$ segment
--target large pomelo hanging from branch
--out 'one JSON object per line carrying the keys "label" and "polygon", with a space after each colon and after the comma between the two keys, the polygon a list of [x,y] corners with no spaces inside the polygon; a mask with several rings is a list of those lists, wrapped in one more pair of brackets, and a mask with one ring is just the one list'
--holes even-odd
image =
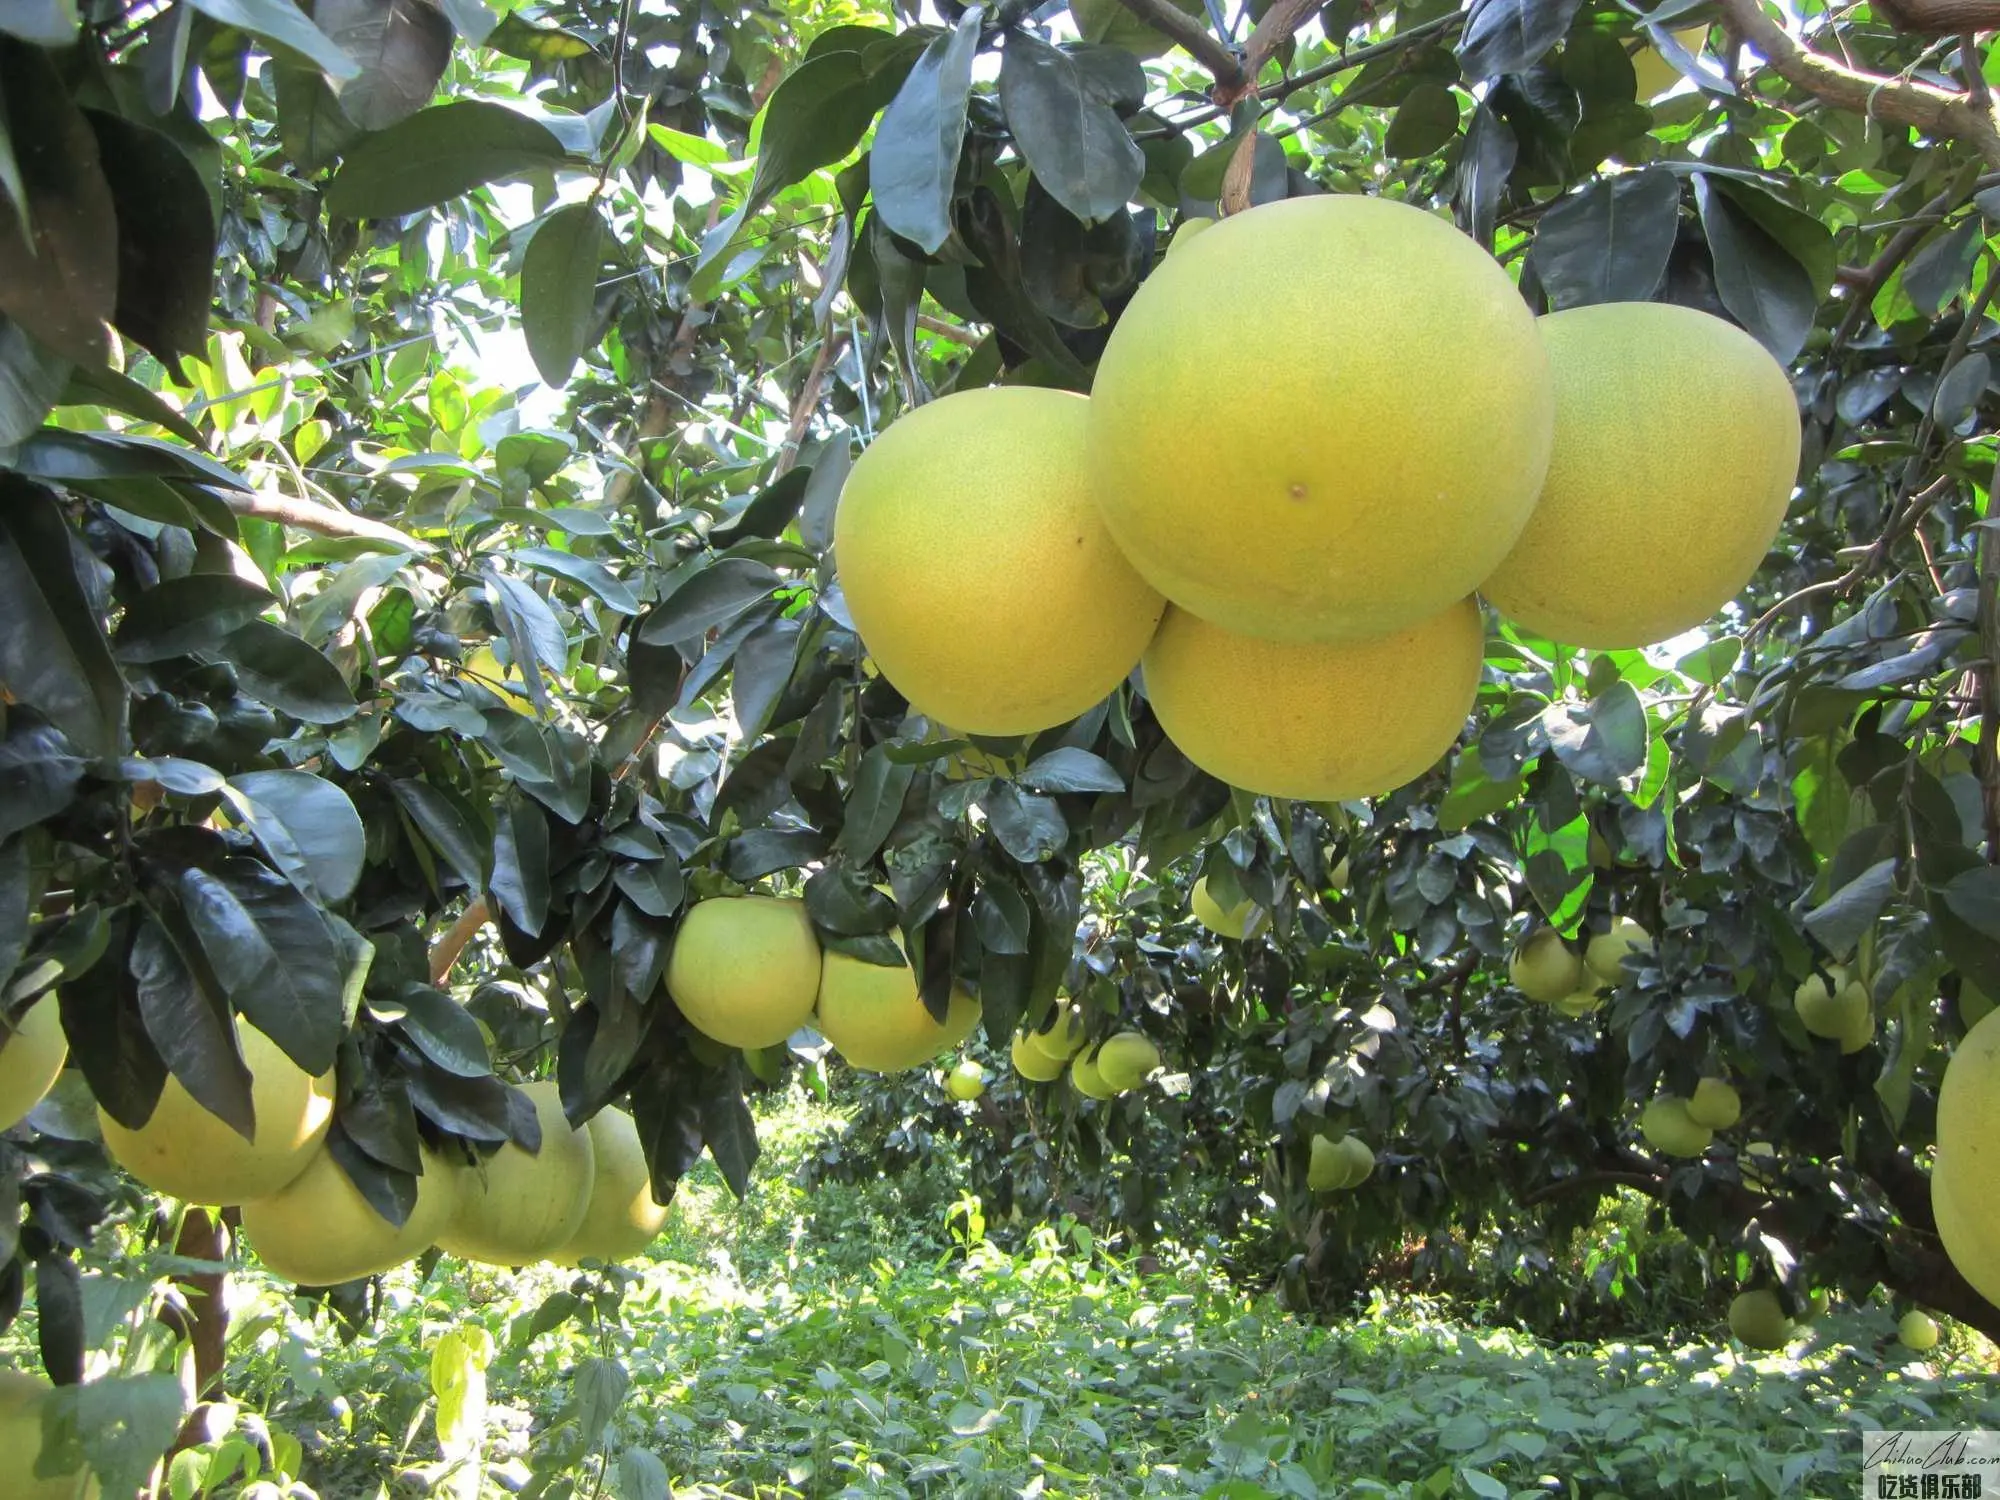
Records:
{"label": "large pomelo hanging from branch", "polygon": [[1556,375],[1556,440],[1546,484],[1521,539],[1479,590],[1502,614],[1529,631],[1569,645],[1607,650],[1661,642],[1703,623],[1749,583],[1782,523],[1801,452],[1796,399],[1784,370],[1749,334],[1707,313],[1668,304],[1619,302],[1556,312],[1540,320]]}
{"label": "large pomelo hanging from branch", "polygon": [[1481,669],[1484,636],[1479,610],[1463,599],[1442,614],[1380,640],[1351,643],[1278,642],[1237,635],[1177,609],[1170,610],[1144,660],[1144,687],[1161,724],[1175,745],[1201,769],[1243,790],[1302,800],[1342,800],[1384,794],[1418,777],[1453,745],[1473,707]]}
{"label": "large pomelo hanging from branch", "polygon": [[1540,490],[1552,437],[1552,382],[1534,318],[1503,269],[1447,222],[1400,202],[1356,196],[1321,196],[1270,203],[1224,220],[1176,250],[1143,284],[1114,330],[1095,374],[1088,429],[1092,492],[1112,533],[1145,578],[1183,610],[1238,633],[1288,641],[1379,638],[1437,615],[1472,593],[1513,545]]}
{"label": "large pomelo hanging from branch", "polygon": [[835,557],[846,604],[864,644],[883,673],[917,711],[958,731],[997,736],[1037,732],[1066,722],[1098,704],[1130,673],[1156,625],[1164,603],[1120,553],[1090,500],[1083,465],[1086,401],[1073,393],[1029,387],[991,387],[952,394],[905,414],[858,459],[842,490],[835,525]]}

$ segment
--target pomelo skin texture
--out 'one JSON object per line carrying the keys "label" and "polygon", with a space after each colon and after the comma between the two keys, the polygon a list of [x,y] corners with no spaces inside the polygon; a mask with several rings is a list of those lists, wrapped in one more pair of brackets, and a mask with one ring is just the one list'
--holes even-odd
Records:
{"label": "pomelo skin texture", "polygon": [[1565,644],[1604,649],[1652,645],[1701,624],[1743,589],[1763,559],[1784,517],[1800,457],[1800,424],[1793,390],[1783,369],[1749,334],[1707,313],[1667,303],[1615,303],[1551,313],[1540,320],[1556,375],[1555,451],[1538,505],[1512,551],[1479,588],[1487,600],[1518,626]]}
{"label": "pomelo skin texture", "polygon": [[11,1128],[27,1116],[48,1092],[61,1073],[67,1057],[67,1044],[55,998],[50,994],[32,1004],[0,1047],[0,1132]]}
{"label": "pomelo skin texture", "polygon": [[595,1175],[594,1149],[589,1131],[572,1128],[563,1111],[556,1083],[544,1080],[520,1086],[534,1107],[543,1132],[540,1151],[532,1155],[510,1140],[478,1162],[457,1169],[457,1203],[435,1240],[440,1248],[463,1259],[501,1266],[522,1266],[556,1253],[575,1237],[585,1222]]}
{"label": "pomelo skin texture", "polygon": [[1528,936],[1509,959],[1509,980],[1530,999],[1547,1004],[1558,1004],[1577,991],[1583,980],[1584,959],[1566,945],[1557,931],[1551,928],[1542,928]]}
{"label": "pomelo skin texture", "polygon": [[1794,1330],[1776,1294],[1769,1290],[1759,1289],[1740,1293],[1733,1299],[1728,1312],[1728,1324],[1733,1335],[1748,1347],[1759,1350],[1776,1350],[1786,1347]]}
{"label": "pomelo skin texture", "polygon": [[577,1232],[548,1258],[557,1264],[573,1266],[588,1258],[614,1263],[639,1256],[661,1232],[669,1210],[653,1197],[650,1176],[634,1119],[625,1110],[606,1106],[585,1127],[591,1141],[594,1176],[584,1219]]}
{"label": "pomelo skin texture", "polygon": [[1053,1057],[1032,1043],[1026,1034],[1017,1032],[1010,1045],[1010,1056],[1016,1071],[1031,1082],[1043,1083],[1052,1081],[1062,1076],[1066,1066],[1064,1061]]}
{"label": "pomelo skin texture", "polygon": [[425,1171],[417,1178],[417,1200],[403,1226],[390,1225],[363,1197],[333,1155],[322,1147],[299,1177],[274,1195],[242,1204],[242,1232],[265,1265],[277,1276],[304,1286],[332,1286],[387,1271],[427,1250],[455,1208],[457,1179],[448,1162],[424,1152]]}
{"label": "pomelo skin texture", "polygon": [[98,1500],[101,1490],[95,1476],[68,1475],[38,1480],[34,1472],[41,1453],[42,1398],[53,1389],[47,1380],[24,1371],[0,1368],[0,1495],[7,1500]]}
{"label": "pomelo skin texture", "polygon": [[1083,463],[1086,400],[1072,393],[1029,387],[989,387],[947,395],[900,417],[860,457],[843,487],[835,523],[835,561],[849,611],[868,652],[916,711],[962,732],[1014,736],[1060,725],[1100,703],[1130,673],[1159,619],[1164,603],[1119,551],[1089,498]]}
{"label": "pomelo skin texture", "polygon": [[1091,393],[1088,447],[1092,492],[1113,535],[1141,573],[1178,607],[1237,633],[1297,641],[1379,638],[1440,614],[1473,592],[1512,547],[1536,502],[1553,440],[1553,381],[1534,319],[1504,270],[1445,220],[1389,199],[1330,194],[1269,203],[1227,218],[1173,249],[1123,311],[1099,363]]}
{"label": "pomelo skin texture", "polygon": [[819,1031],[849,1065],[867,1072],[890,1073],[916,1068],[963,1042],[979,1022],[980,1004],[964,991],[954,988],[949,999],[946,1024],[938,1024],[920,998],[916,973],[907,966],[891,967],[872,964],[846,954],[830,951],[825,954],[817,1015]]}
{"label": "pomelo skin texture", "polygon": [[758,1048],[778,1045],[811,1019],[821,977],[821,951],[802,900],[749,895],[701,900],[688,913],[677,932],[665,976],[668,991],[690,1024],[713,1040],[734,1048]]}
{"label": "pomelo skin texture", "polygon": [[1932,1173],[1932,1202],[1942,1243],[1953,1264],[1983,1297],[2000,1307],[2000,1010],[1990,1012],[1969,1030],[1948,1061],[1938,1092],[1935,1160]]}
{"label": "pomelo skin texture", "polygon": [[175,1077],[168,1076],[152,1116],[137,1130],[127,1130],[99,1107],[99,1121],[107,1151],[135,1179],[156,1191],[199,1205],[239,1204],[276,1193],[305,1172],[332,1121],[333,1071],[311,1078],[261,1031],[239,1019],[237,1031],[245,1065],[251,1074],[255,1127],[254,1144],[198,1104]]}
{"label": "pomelo skin texture", "polygon": [[1695,1124],[1713,1130],[1730,1129],[1741,1117],[1741,1101],[1737,1090],[1725,1080],[1717,1077],[1702,1077],[1688,1103],[1688,1114]]}
{"label": "pomelo skin texture", "polygon": [[1421,776],[1453,745],[1472,710],[1481,671],[1484,641],[1482,620],[1474,602],[1460,599],[1439,615],[1379,640],[1349,643],[1278,642],[1234,634],[1177,608],[1169,610],[1144,658],[1144,686],[1160,722],[1176,746],[1200,768],[1242,790],[1301,800],[1344,800],[1385,794]]}

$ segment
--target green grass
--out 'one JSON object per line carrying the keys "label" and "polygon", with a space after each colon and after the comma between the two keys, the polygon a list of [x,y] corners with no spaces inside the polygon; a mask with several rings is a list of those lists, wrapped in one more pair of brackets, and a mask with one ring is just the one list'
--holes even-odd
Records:
{"label": "green grass", "polygon": [[[180,1463],[176,1493],[275,1500],[291,1475],[324,1500],[363,1500],[425,1492],[469,1500],[515,1492],[552,1497],[829,1497],[1522,1495],[1853,1496],[1858,1487],[1857,1432],[1871,1427],[2000,1426],[2000,1402],[1989,1377],[1897,1358],[1885,1307],[1827,1317],[1793,1359],[1743,1360],[1722,1345],[1549,1347],[1516,1332],[1473,1329],[1419,1300],[1384,1300],[1337,1327],[1312,1326],[1232,1287],[1199,1254],[1160,1252],[1147,1271],[1104,1252],[1080,1226],[1035,1229],[1011,1252],[982,1239],[976,1204],[960,1202],[948,1163],[860,1186],[799,1187],[799,1169],[836,1120],[797,1093],[759,1121],[768,1152],[750,1200],[738,1205],[707,1168],[686,1183],[653,1261],[626,1272],[495,1271],[444,1260],[424,1279],[408,1269],[388,1279],[377,1317],[350,1328],[252,1270],[238,1277],[228,1432]],[[483,1328],[493,1341],[485,1410],[462,1418],[478,1436],[479,1463],[451,1468],[440,1453],[431,1353],[447,1334]]]}

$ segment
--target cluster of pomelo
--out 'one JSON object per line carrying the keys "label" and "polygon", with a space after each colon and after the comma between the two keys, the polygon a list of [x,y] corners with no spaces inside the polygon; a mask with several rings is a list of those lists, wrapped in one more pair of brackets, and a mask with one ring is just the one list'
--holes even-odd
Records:
{"label": "cluster of pomelo", "polygon": [[1741,1117],[1741,1099],[1735,1088],[1721,1077],[1700,1078],[1691,1097],[1662,1093],[1650,1101],[1640,1116],[1640,1131],[1650,1146],[1664,1154],[1697,1159],[1706,1152],[1716,1131],[1730,1129]]}
{"label": "cluster of pomelo", "polygon": [[879,669],[920,714],[963,733],[1013,737],[1057,726],[1097,704],[1137,666],[1166,734],[1202,769],[1249,791],[1318,801],[1379,795],[1422,775],[1461,733],[1480,680],[1484,635],[1479,595],[1528,633],[1587,648],[1645,646],[1700,625],[1749,581],[1783,518],[1801,441],[1795,398],[1783,369],[1745,332],[1701,312],[1667,304],[1607,304],[1534,317],[1504,270],[1446,221],[1405,204],[1364,196],[1321,196],[1271,203],[1181,236],[1123,313],[1099,362],[1091,396],[1018,386],[959,391],[905,414],[860,457],[845,485],[835,523],[835,557],[850,616]]}
{"label": "cluster of pomelo", "polygon": [[1087,1098],[1103,1100],[1129,1093],[1143,1086],[1162,1063],[1158,1047],[1141,1032],[1123,1030],[1094,1045],[1088,1041],[1083,1019],[1072,1002],[1060,1001],[1040,1029],[1017,1031],[1011,1041],[1010,1058],[1017,1073],[1030,1082],[1047,1083],[1066,1076],[1077,1093]]}
{"label": "cluster of pomelo", "polygon": [[1549,1005],[1576,1019],[1601,1008],[1610,989],[1624,980],[1626,955],[1651,953],[1652,937],[1643,926],[1630,918],[1618,917],[1605,930],[1590,937],[1581,953],[1574,949],[1552,927],[1533,931],[1515,950],[1509,959],[1509,981],[1530,999]]}
{"label": "cluster of pomelo", "polygon": [[1349,1132],[1336,1138],[1320,1135],[1313,1136],[1309,1150],[1307,1186],[1313,1192],[1345,1191],[1358,1187],[1372,1174],[1376,1163],[1374,1152],[1364,1141]]}
{"label": "cluster of pomelo", "polygon": [[[334,1076],[308,1074],[261,1030],[239,1020],[236,1033],[251,1086],[254,1126],[249,1139],[208,1111],[170,1074],[145,1124],[130,1129],[99,1108],[99,1123],[106,1150],[133,1178],[158,1192],[198,1205],[239,1205],[243,1236],[273,1274],[301,1284],[322,1287],[381,1273],[435,1246],[462,1258],[503,1265],[625,1260],[643,1251],[663,1225],[667,1209],[655,1200],[635,1122],[625,1111],[606,1107],[580,1128],[570,1125],[551,1081],[522,1087],[540,1122],[541,1142],[535,1153],[509,1142],[476,1161],[421,1145],[416,1161],[395,1164],[415,1173],[417,1187],[401,1224],[392,1223],[358,1189],[339,1159],[349,1143],[328,1137],[333,1122]],[[53,1084],[67,1055],[53,999],[33,1006],[0,1055],[0,1130],[19,1123]]]}

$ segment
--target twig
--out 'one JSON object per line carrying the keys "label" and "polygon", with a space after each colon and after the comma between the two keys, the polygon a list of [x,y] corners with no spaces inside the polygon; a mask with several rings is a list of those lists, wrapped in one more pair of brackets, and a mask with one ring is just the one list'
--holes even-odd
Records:
{"label": "twig", "polygon": [[967,347],[972,347],[981,342],[982,335],[973,330],[935,315],[918,313],[917,324],[921,328]]}
{"label": "twig", "polygon": [[1834,351],[1844,346],[1857,332],[1875,297],[1888,279],[1932,229],[1945,220],[1958,206],[1980,191],[2000,184],[2000,173],[1986,173],[1974,180],[1967,190],[1950,189],[1938,195],[1904,223],[1865,267],[1843,269],[1840,278],[1849,291],[1850,305],[1829,344]]}
{"label": "twig", "polygon": [[846,330],[837,330],[821,342],[820,349],[808,371],[793,402],[787,431],[772,472],[772,479],[780,477],[795,465],[806,428],[817,405],[821,387],[831,366],[845,348],[850,338]]}
{"label": "twig", "polygon": [[1981,58],[1975,37],[1970,31],[1958,37],[1961,72],[1968,94],[1975,105],[1991,114],[1992,108],[1991,92],[1981,68]]}
{"label": "twig", "polygon": [[[1276,0],[1255,27],[1246,43],[1243,69],[1248,91],[1254,90],[1256,77],[1264,65],[1293,34],[1321,9],[1324,0]],[[1218,100],[1227,103],[1234,100]]]}
{"label": "twig", "polygon": [[239,515],[279,523],[324,536],[364,538],[388,542],[414,552],[433,553],[433,546],[384,523],[305,499],[260,493],[217,490],[224,502]]}
{"label": "twig", "polygon": [[2000,169],[2000,132],[1990,107],[1984,107],[1967,93],[1922,82],[1864,72],[1812,51],[1765,13],[1760,0],[1719,0],[1724,23],[1732,39],[1752,46],[1781,77],[1826,103],[1872,118],[1918,129],[1934,137],[1963,140],[1991,166]]}
{"label": "twig", "polygon": [[1169,37],[1193,56],[1214,78],[1218,91],[1241,90],[1246,78],[1242,61],[1197,20],[1178,9],[1170,0],[1119,0],[1124,8],[1152,28]]}
{"label": "twig", "polygon": [[430,981],[435,987],[443,984],[460,955],[471,939],[486,923],[491,913],[487,898],[482,894],[474,897],[452,925],[432,946],[429,956]]}

